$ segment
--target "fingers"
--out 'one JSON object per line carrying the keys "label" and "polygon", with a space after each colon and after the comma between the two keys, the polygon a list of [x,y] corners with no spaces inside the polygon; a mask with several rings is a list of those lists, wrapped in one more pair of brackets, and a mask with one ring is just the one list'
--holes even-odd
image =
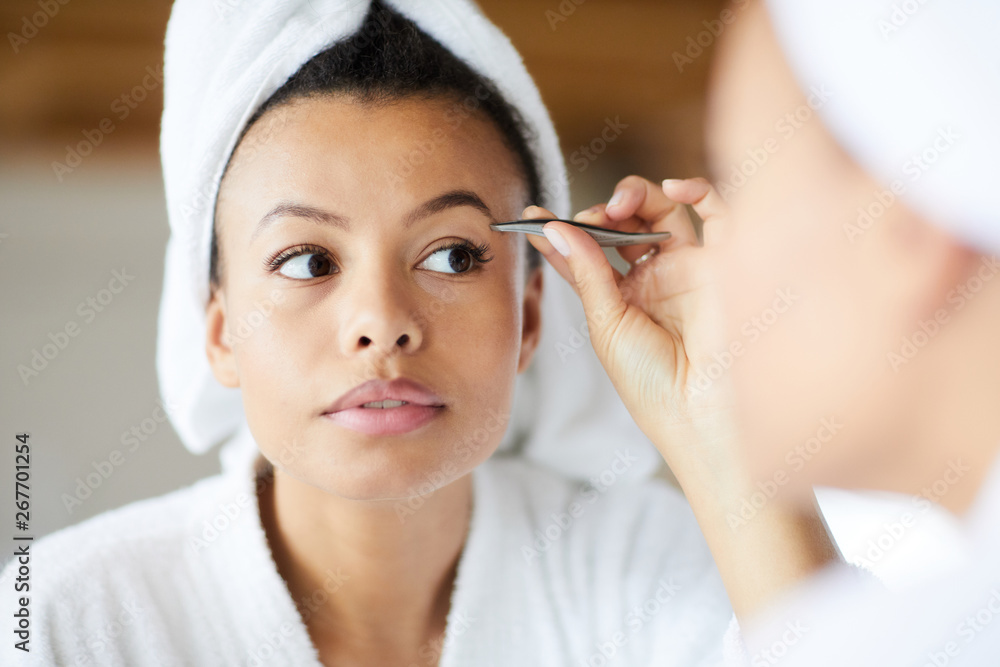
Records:
{"label": "fingers", "polygon": [[567,223],[558,221],[546,223],[543,230],[549,243],[566,262],[570,273],[569,281],[580,298],[587,318],[589,334],[594,348],[602,362],[606,360],[615,328],[624,316],[627,306],[618,284],[624,277],[610,263],[603,250],[591,236],[584,231]]}
{"label": "fingers", "polygon": [[[620,221],[610,219],[605,213],[605,204],[600,204],[575,215],[574,221],[590,224],[626,232],[648,232],[651,228],[651,224],[634,216]],[[631,263],[637,258],[650,249],[652,245],[646,244],[644,245],[620,246],[616,248],[618,252],[625,261]]]}
{"label": "fingers", "polygon": [[[686,208],[667,196],[662,187],[638,176],[632,175],[621,180],[617,185],[613,196],[604,209],[604,215],[611,220],[620,220],[623,227],[630,221],[637,221],[636,229],[623,229],[623,231],[671,231],[671,238],[659,245],[661,251],[686,244],[697,245],[697,235]],[[652,244],[641,246],[626,246],[619,249],[620,255],[630,263],[652,248]]]}
{"label": "fingers", "polygon": [[639,176],[632,175],[624,178],[617,184],[614,191],[605,208],[605,214],[612,220],[622,220],[632,217],[651,222],[662,219],[676,207],[676,203],[666,196],[662,188]]}
{"label": "fingers", "polygon": [[709,181],[701,177],[686,179],[668,179],[663,181],[662,189],[666,196],[675,201],[691,205],[704,222],[703,235],[706,246],[717,244],[728,232],[729,220],[729,207]]}
{"label": "fingers", "polygon": [[[573,220],[625,232],[670,231],[671,238],[659,244],[620,246],[617,251],[625,261],[631,264],[657,245],[661,253],[685,245],[698,245],[697,234],[686,207],[679,204],[690,204],[704,222],[703,233],[705,246],[715,246],[728,233],[729,207],[708,180],[703,178],[669,179],[657,185],[639,176],[631,175],[623,179],[616,185],[613,196],[606,204],[599,204],[576,214]],[[569,263],[555,251],[550,241],[539,236],[529,236],[529,242],[544,255],[553,266],[571,285],[575,285]],[[547,210],[533,206],[524,211],[525,218],[558,217]]]}
{"label": "fingers", "polygon": [[[566,260],[553,246],[547,238],[531,234],[526,234],[527,241],[540,252],[559,274],[571,285],[576,289],[571,270]],[[552,218],[558,217],[546,209],[536,206],[528,206],[522,214],[525,219],[542,218]]]}

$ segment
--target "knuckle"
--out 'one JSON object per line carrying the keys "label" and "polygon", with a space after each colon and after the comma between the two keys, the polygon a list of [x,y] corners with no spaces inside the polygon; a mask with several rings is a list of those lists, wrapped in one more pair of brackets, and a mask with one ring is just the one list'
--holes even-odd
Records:
{"label": "knuckle", "polygon": [[620,180],[618,186],[621,187],[625,187],[630,189],[645,188],[646,179],[636,174],[631,174]]}

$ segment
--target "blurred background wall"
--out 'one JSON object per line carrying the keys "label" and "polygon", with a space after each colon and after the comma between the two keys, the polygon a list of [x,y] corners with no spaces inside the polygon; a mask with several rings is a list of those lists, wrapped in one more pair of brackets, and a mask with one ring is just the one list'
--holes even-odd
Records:
{"label": "blurred background wall", "polygon": [[[0,267],[3,310],[0,419],[9,444],[17,432],[29,431],[32,445],[32,532],[37,537],[137,499],[162,494],[220,470],[215,451],[199,458],[186,452],[168,423],[156,421],[158,394],[154,362],[157,316],[168,231],[158,153],[163,37],[171,5],[167,0],[5,0],[0,5]],[[508,34],[536,81],[556,123],[570,176],[574,211],[607,199],[618,179],[633,172],[655,179],[707,175],[702,145],[705,87],[723,3],[712,0],[481,0],[483,11]],[[831,493],[822,498],[845,553],[861,557],[900,513],[900,501]],[[889,574],[915,572],[946,523],[935,514],[872,563]],[[13,446],[0,457],[0,488],[5,499],[13,497]],[[47,344],[50,355],[37,375],[22,373]],[[125,288],[115,293],[108,287],[117,272],[125,276]],[[105,477],[113,450],[125,456]]]}

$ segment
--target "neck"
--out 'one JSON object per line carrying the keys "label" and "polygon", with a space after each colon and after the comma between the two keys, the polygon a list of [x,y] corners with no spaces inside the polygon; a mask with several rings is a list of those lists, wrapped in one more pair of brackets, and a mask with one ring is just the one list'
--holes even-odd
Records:
{"label": "neck", "polygon": [[925,466],[921,476],[912,481],[908,491],[938,503],[956,515],[965,515],[972,507],[982,490],[987,476],[1000,453],[1000,436],[977,441],[968,440],[960,446],[956,446],[937,452],[935,457],[926,459],[930,466]]}
{"label": "neck", "polygon": [[924,418],[915,421],[915,439],[921,451],[913,451],[914,467],[911,472],[907,490],[938,503],[956,515],[966,514],[979,495],[990,471],[1000,454],[1000,385],[997,377],[983,378],[978,382],[965,375],[962,392],[942,379],[936,409],[926,411]]}
{"label": "neck", "polygon": [[[1000,279],[996,279],[965,305],[916,358],[914,383],[923,399],[924,408],[912,411],[909,441],[917,444],[910,458],[907,491],[928,497],[956,514],[965,514],[976,500],[990,470],[1000,453],[1000,350],[995,337],[1000,329]],[[901,469],[908,464],[899,462]]]}
{"label": "neck", "polygon": [[370,657],[375,653],[387,656],[411,656],[430,643],[439,642],[444,631],[459,558],[464,546],[470,520],[472,493],[471,473],[426,497],[418,510],[401,520],[396,507],[398,500],[360,501],[337,497],[275,469],[273,484],[264,485],[260,499],[262,517],[275,561],[318,648],[335,644],[339,653]]}

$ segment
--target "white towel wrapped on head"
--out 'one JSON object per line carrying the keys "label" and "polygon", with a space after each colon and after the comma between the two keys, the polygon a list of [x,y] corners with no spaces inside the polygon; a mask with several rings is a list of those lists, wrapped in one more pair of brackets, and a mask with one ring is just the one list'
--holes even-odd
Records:
{"label": "white towel wrapped on head", "polygon": [[843,149],[889,190],[895,181],[905,203],[971,246],[989,254],[1000,250],[1000,49],[996,33],[1000,28],[1000,3],[989,0],[953,0],[946,2],[883,0],[842,0],[834,3],[805,0],[768,0],[768,6],[778,40],[803,90],[821,86],[830,95],[816,111]]}

